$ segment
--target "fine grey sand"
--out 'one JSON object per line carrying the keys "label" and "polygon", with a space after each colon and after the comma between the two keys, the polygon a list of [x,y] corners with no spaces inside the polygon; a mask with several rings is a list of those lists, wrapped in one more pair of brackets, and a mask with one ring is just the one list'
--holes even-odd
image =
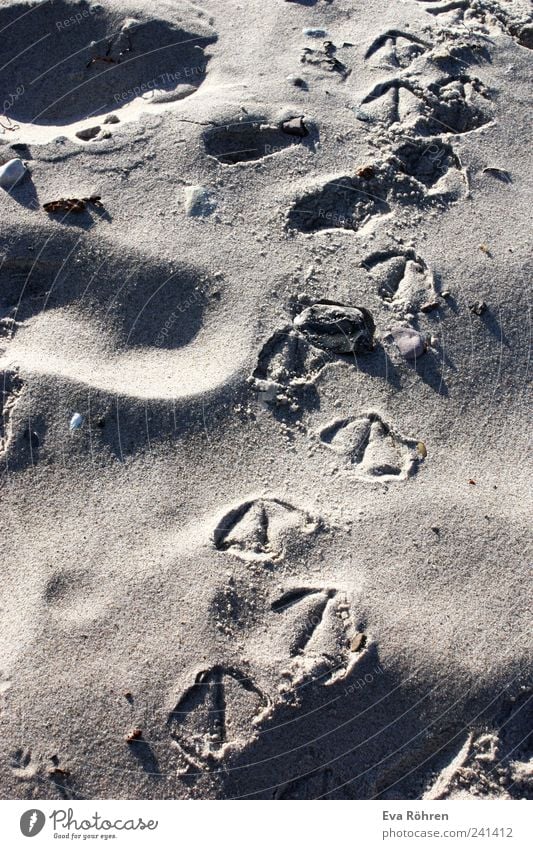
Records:
{"label": "fine grey sand", "polygon": [[27,168],[21,179],[0,189],[1,560],[0,621],[0,793],[3,798],[236,798],[283,799],[523,798],[531,795],[531,575],[527,555],[531,509],[528,444],[531,250],[528,228],[531,206],[531,15],[527,0],[198,0],[0,3],[1,165],[19,158]]}

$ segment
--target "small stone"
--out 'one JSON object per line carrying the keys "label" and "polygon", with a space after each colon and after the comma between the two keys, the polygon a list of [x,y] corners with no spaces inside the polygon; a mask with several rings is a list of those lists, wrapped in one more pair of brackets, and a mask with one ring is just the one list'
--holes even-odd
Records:
{"label": "small stone", "polygon": [[487,309],[487,303],[483,301],[479,301],[469,305],[470,312],[480,317]]}
{"label": "small stone", "polygon": [[425,313],[428,313],[434,310],[439,308],[440,305],[439,305],[438,301],[428,301],[421,305],[420,310]]}
{"label": "small stone", "polygon": [[374,118],[370,114],[366,112],[360,107],[355,106],[357,107],[353,107],[353,110],[357,119],[361,121],[370,123],[374,121]]}
{"label": "small stone", "polygon": [[113,114],[110,114],[105,118],[103,123],[106,124],[114,124],[119,123],[120,120],[117,115]]}
{"label": "small stone", "polygon": [[142,731],[140,728],[136,727],[129,732],[125,737],[125,741],[129,744],[139,740],[142,736]]}
{"label": "small stone", "polygon": [[305,80],[301,77],[299,77],[294,74],[290,74],[287,79],[290,83],[298,88],[307,88],[307,84]]}
{"label": "small stone", "polygon": [[411,328],[399,326],[396,326],[391,329],[390,334],[394,343],[402,356],[406,359],[411,360],[421,356],[427,351],[427,339],[425,335]]}
{"label": "small stone", "polygon": [[310,28],[304,28],[302,32],[304,36],[312,38],[325,38],[328,34],[327,30],[320,28],[314,28],[308,27]]}
{"label": "small stone", "polygon": [[303,310],[294,320],[294,327],[306,336],[310,342],[320,348],[331,351],[337,354],[359,354],[371,352],[374,347],[374,339],[375,323],[369,311],[364,308],[345,306],[341,304],[318,302]]}
{"label": "small stone", "polygon": [[26,167],[20,158],[13,158],[1,166],[0,167],[0,187],[7,189],[12,187],[24,177],[27,172],[27,168]]}
{"label": "small stone", "polygon": [[533,49],[533,24],[525,24],[519,31],[517,35],[517,39],[519,44],[529,49]]}
{"label": "small stone", "polygon": [[287,78],[288,82],[297,87],[303,88],[307,88],[307,85],[305,81],[302,77],[295,75],[289,75]]}
{"label": "small stone", "polygon": [[99,125],[95,125],[95,126],[82,129],[76,132],[76,137],[84,141],[88,141],[96,138],[100,132],[101,128]]}
{"label": "small stone", "polygon": [[303,121],[303,117],[300,116],[284,121],[281,126],[283,132],[289,135],[300,137],[305,137],[310,134]]}
{"label": "small stone", "polygon": [[84,422],[84,416],[79,413],[75,413],[72,417],[69,424],[69,431],[73,431],[81,428]]}
{"label": "small stone", "polygon": [[375,176],[375,168],[371,165],[367,165],[360,168],[356,171],[356,175],[364,180],[368,180]]}
{"label": "small stone", "polygon": [[367,638],[365,634],[358,631],[351,640],[350,643],[350,648],[351,652],[358,652],[363,649],[366,644]]}
{"label": "small stone", "polygon": [[186,187],[184,192],[185,196],[185,210],[187,215],[191,217],[205,217],[211,215],[216,208],[216,203],[211,193],[204,187],[200,185]]}

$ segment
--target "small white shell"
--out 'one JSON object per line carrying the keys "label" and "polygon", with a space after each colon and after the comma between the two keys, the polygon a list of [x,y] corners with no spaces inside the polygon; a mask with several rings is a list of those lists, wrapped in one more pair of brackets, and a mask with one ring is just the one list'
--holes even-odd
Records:
{"label": "small white shell", "polygon": [[27,169],[23,162],[20,158],[13,158],[1,166],[0,167],[0,186],[3,188],[11,188],[27,173]]}
{"label": "small white shell", "polygon": [[70,421],[69,426],[69,430],[72,431],[78,429],[83,425],[84,421],[84,416],[79,413],[74,413]]}

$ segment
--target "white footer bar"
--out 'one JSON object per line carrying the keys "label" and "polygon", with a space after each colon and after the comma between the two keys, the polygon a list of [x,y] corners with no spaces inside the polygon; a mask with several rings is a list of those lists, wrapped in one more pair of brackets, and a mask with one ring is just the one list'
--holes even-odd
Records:
{"label": "white footer bar", "polygon": [[0,801],[0,844],[8,849],[21,846],[40,848],[78,845],[104,847],[190,847],[193,840],[203,846],[216,845],[217,849],[284,849],[291,846],[306,849],[354,849],[378,847],[493,847],[531,847],[531,802],[494,800],[440,802],[322,801],[283,801],[274,806],[261,801],[56,801]]}

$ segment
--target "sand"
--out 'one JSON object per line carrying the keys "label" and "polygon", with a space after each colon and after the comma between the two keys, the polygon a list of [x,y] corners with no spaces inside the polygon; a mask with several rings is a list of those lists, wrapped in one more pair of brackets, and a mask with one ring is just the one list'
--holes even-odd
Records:
{"label": "sand", "polygon": [[[0,7],[0,63],[4,96],[0,164],[20,157],[29,170],[21,181],[0,191],[1,548],[0,791],[2,798],[392,799],[523,798],[531,795],[531,580],[527,557],[531,498],[528,484],[529,278],[531,18],[526,0],[371,0],[247,0],[3,3]],[[81,212],[43,210],[43,203],[83,198]],[[376,328],[361,349],[356,342],[366,312]],[[339,315],[338,326],[311,325],[308,316]]]}

